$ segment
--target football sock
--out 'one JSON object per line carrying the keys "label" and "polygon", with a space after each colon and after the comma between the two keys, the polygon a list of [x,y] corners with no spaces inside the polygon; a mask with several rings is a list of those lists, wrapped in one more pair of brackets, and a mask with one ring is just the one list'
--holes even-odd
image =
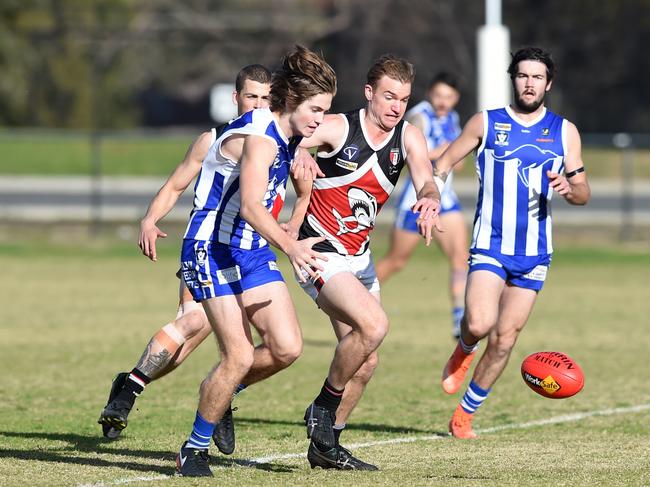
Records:
{"label": "football sock", "polygon": [[459,343],[462,349],[465,354],[469,354],[475,352],[478,348],[478,341],[476,344],[472,345],[468,345],[463,341],[462,337],[459,337]]}
{"label": "football sock", "polygon": [[323,385],[319,394],[314,401],[315,405],[329,410],[335,412],[340,404],[344,390],[344,389],[339,390],[333,387],[326,379]]}
{"label": "football sock", "polygon": [[185,447],[199,449],[209,449],[210,441],[216,425],[205,420],[197,410],[192,432]]}
{"label": "football sock", "polygon": [[247,385],[240,383],[235,390],[233,394],[233,398],[235,396],[247,388]]}
{"label": "football sock", "polygon": [[135,367],[130,373],[124,384],[122,391],[117,395],[115,399],[127,402],[133,407],[135,400],[143,391],[147,384],[148,384],[152,381],[148,376]]}
{"label": "football sock", "polygon": [[334,436],[335,436],[336,444],[339,445],[340,443],[340,437],[342,432],[345,428],[346,427],[346,423],[342,423],[344,424],[336,424],[333,426]]}
{"label": "football sock", "polygon": [[460,403],[461,406],[464,411],[470,414],[475,413],[482,403],[486,400],[491,389],[483,389],[472,380]]}

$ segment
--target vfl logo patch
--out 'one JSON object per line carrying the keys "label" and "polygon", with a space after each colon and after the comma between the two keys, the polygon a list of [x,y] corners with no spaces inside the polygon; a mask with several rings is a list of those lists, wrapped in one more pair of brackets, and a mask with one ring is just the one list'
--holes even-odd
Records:
{"label": "vfl logo patch", "polygon": [[216,272],[218,283],[222,285],[235,282],[241,280],[241,274],[239,266],[235,265],[234,267],[218,270]]}
{"label": "vfl logo patch", "polygon": [[355,144],[351,144],[351,145],[345,147],[341,152],[346,156],[349,161],[354,161],[358,156],[359,152],[359,148]]}
{"label": "vfl logo patch", "polygon": [[195,252],[196,258],[198,265],[202,266],[205,265],[205,261],[207,257],[207,251],[203,248],[197,248]]}
{"label": "vfl logo patch", "polygon": [[506,146],[509,144],[508,140],[510,135],[506,132],[502,131],[497,131],[495,135],[496,137],[494,143],[498,146]]}

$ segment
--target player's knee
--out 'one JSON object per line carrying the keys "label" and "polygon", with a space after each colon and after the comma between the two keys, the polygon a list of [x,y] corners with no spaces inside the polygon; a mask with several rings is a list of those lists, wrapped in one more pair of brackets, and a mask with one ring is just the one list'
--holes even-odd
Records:
{"label": "player's knee", "polygon": [[468,313],[467,308],[463,319],[470,334],[476,337],[481,338],[487,335],[494,326],[495,325],[495,321],[481,313],[473,314],[475,313]]}
{"label": "player's knee", "polygon": [[222,358],[220,366],[223,366],[227,368],[233,373],[238,375],[245,374],[249,371],[253,364],[254,360],[254,350],[253,346],[242,346],[228,353],[222,353]]}
{"label": "player's knee", "polygon": [[210,326],[205,312],[201,309],[195,309],[185,313],[178,319],[173,322],[175,327],[187,340],[197,334],[203,329]]}
{"label": "player's knee", "polygon": [[271,350],[275,362],[283,368],[287,367],[293,363],[294,361],[298,359],[302,352],[302,340],[295,340],[290,343],[285,344],[281,347],[276,347]]}
{"label": "player's knee", "polygon": [[362,334],[363,340],[369,352],[371,352],[377,349],[385,337],[388,331],[389,323],[387,315],[382,310],[381,312],[375,313],[371,316],[369,316],[362,330]]}

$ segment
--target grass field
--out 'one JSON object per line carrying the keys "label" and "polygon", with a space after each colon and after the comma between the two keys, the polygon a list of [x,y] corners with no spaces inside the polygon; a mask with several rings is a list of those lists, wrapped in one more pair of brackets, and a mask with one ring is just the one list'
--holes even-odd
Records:
{"label": "grass field", "polygon": [[[644,358],[649,345],[647,280],[650,256],[639,252],[602,247],[598,249],[560,245],[546,287],[502,377],[474,421],[482,436],[476,441],[453,440],[445,435],[447,422],[460,397],[446,397],[438,385],[440,371],[452,348],[446,292],[446,267],[437,250],[420,248],[409,268],[384,286],[383,297],[392,328],[380,351],[380,366],[342,439],[359,456],[382,467],[379,473],[358,473],[311,470],[303,455],[308,447],[301,415],[322,384],[335,343],[329,323],[294,283],[289,282],[303,328],[305,343],[303,356],[288,370],[243,392],[236,401],[237,450],[232,457],[220,456],[213,447],[212,464],[216,478],[210,482],[172,477],[175,453],[190,431],[196,406],[198,385],[218,356],[211,338],[177,372],[149,386],[141,398],[120,441],[105,441],[96,422],[115,372],[132,368],[152,333],[175,314],[177,241],[163,243],[159,262],[154,265],[138,254],[134,245],[110,240],[62,245],[41,238],[26,242],[1,243],[0,358],[3,372],[0,389],[0,486],[51,485],[397,485],[650,485],[650,392]],[[561,350],[579,362],[586,374],[585,390],[573,398],[556,401],[536,396],[521,380],[518,368],[524,356],[539,350]],[[384,239],[376,235],[379,255]]]}
{"label": "grass field", "polygon": [[[78,133],[66,135],[58,133],[46,133],[40,134],[5,132],[0,131],[0,175],[87,175],[92,173],[92,152],[89,136]],[[127,133],[122,135],[114,134],[103,137],[99,146],[102,173],[108,176],[134,175],[139,176],[167,176],[182,158],[189,144],[198,133],[145,135],[134,133]],[[583,148],[583,158],[588,169],[590,177],[620,179],[622,175],[622,163],[620,150],[597,148],[587,146]],[[634,174],[635,178],[650,179],[650,150],[639,149],[634,152]],[[459,173],[460,177],[474,178],[473,162],[469,159]]]}

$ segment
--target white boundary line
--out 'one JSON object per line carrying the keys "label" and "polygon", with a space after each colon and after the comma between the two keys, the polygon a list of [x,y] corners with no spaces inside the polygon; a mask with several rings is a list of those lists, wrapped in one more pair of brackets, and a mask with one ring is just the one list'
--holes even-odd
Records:
{"label": "white boundary line", "polygon": [[[487,434],[500,431],[515,429],[524,429],[539,426],[550,425],[580,421],[584,419],[599,416],[608,416],[629,413],[635,413],[650,410],[650,403],[629,407],[614,408],[587,412],[570,414],[539,420],[515,424],[511,424],[476,430],[478,434]],[[450,438],[449,436],[437,435],[423,435],[360,443],[348,445],[351,450],[385,445],[439,440]],[[159,475],[157,476],[146,476],[121,479],[114,481],[79,485],[78,487],[101,487],[113,485],[121,485],[136,482],[161,481],[171,479],[175,476]],[[269,463],[276,461],[291,460],[306,457],[306,453],[293,453],[291,454],[279,454],[245,460],[239,463],[246,463],[252,465]],[[232,467],[215,467],[214,470]]]}

